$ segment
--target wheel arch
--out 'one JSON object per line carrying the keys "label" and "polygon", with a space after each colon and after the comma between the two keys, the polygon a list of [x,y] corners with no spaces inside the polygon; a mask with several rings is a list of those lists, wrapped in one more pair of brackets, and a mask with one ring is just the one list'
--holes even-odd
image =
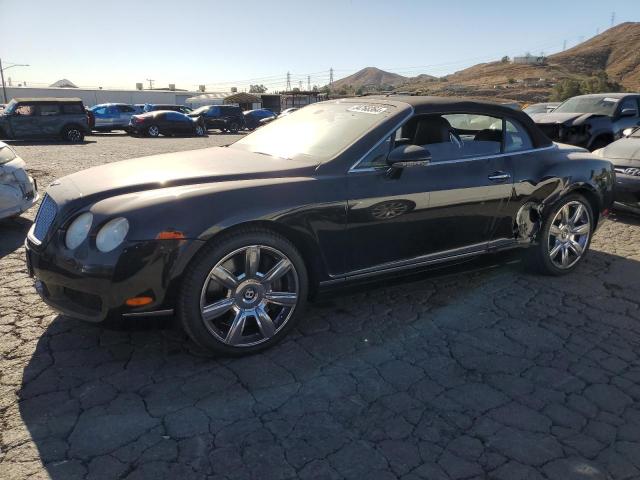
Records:
{"label": "wheel arch", "polygon": [[167,298],[172,299],[176,298],[186,268],[193,260],[202,248],[227,236],[246,230],[264,230],[273,232],[283,237],[292,243],[299,251],[305,264],[309,278],[309,297],[313,297],[316,293],[321,279],[325,271],[321,258],[321,252],[317,243],[310,235],[278,222],[262,220],[253,220],[235,224],[218,231],[201,243],[200,247],[190,253],[189,258],[181,263],[182,267],[172,279],[168,291]]}

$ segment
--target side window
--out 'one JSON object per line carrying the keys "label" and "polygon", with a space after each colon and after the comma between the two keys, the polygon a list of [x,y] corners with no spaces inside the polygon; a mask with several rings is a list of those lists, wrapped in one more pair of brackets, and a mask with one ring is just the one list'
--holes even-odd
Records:
{"label": "side window", "polygon": [[125,105],[118,105],[117,107],[120,112],[123,113],[132,113],[135,111],[132,107]]}
{"label": "side window", "polygon": [[505,152],[514,152],[532,149],[533,147],[530,137],[525,128],[515,121],[506,119]]}
{"label": "side window", "polygon": [[117,107],[115,106],[108,106],[106,110],[108,114],[117,114],[119,113]]}
{"label": "side window", "polygon": [[411,120],[403,131],[403,136],[409,139],[408,143],[423,146],[430,152],[433,162],[476,157],[499,154],[501,150],[503,137],[502,124],[501,118],[478,114],[454,113],[456,114],[428,115],[418,116]]}
{"label": "side window", "polygon": [[168,120],[172,121],[181,122],[188,121],[188,118],[187,118],[183,115],[177,112],[170,112],[166,114],[167,121]]}
{"label": "side window", "polygon": [[67,114],[79,114],[84,113],[84,108],[82,104],[76,103],[71,103],[67,104],[62,104],[61,107],[62,113]]}
{"label": "side window", "polygon": [[24,116],[34,116],[36,111],[36,106],[32,104],[21,104],[15,108],[14,113],[15,115]]}
{"label": "side window", "polygon": [[631,109],[635,111],[635,116],[639,115],[638,114],[638,110],[637,101],[633,98],[628,98],[624,99],[620,107],[620,112],[621,112],[626,109]]}
{"label": "side window", "polygon": [[40,107],[40,115],[43,116],[52,116],[59,115],[60,113],[60,106],[57,104],[41,104]]}
{"label": "side window", "polygon": [[98,107],[93,110],[93,113],[99,115],[105,115],[107,110],[106,107]]}
{"label": "side window", "polygon": [[386,166],[386,160],[393,144],[393,141],[396,136],[395,132],[393,135],[389,136],[371,151],[365,157],[357,166],[356,169],[377,168]]}
{"label": "side window", "polygon": [[213,117],[221,115],[221,108],[217,106],[214,106],[209,109],[208,115]]}

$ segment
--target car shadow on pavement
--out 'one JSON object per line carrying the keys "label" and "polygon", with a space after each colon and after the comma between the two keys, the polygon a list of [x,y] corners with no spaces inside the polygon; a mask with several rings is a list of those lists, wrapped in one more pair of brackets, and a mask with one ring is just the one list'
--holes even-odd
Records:
{"label": "car shadow on pavement", "polygon": [[0,245],[0,259],[13,252],[23,245],[32,222],[24,217],[18,217],[11,219],[6,219],[0,220],[0,237],[2,238],[2,242]]}
{"label": "car shadow on pavement", "polygon": [[148,320],[107,328],[58,316],[45,326],[19,382],[19,412],[3,424],[3,464],[12,461],[25,475],[43,464],[51,479],[100,478],[318,478],[469,478],[602,478],[640,475],[640,408],[640,356],[640,261],[592,250],[577,272],[561,278],[529,275],[514,266],[443,276],[414,276],[400,282],[369,285],[312,305],[298,328],[284,342],[264,352],[244,358],[212,358],[200,352],[167,320]]}
{"label": "car shadow on pavement", "polygon": [[1,140],[4,142],[13,146],[45,146],[49,145],[54,146],[62,146],[83,145],[92,144],[97,142],[94,140],[89,140],[85,138],[82,142],[72,143],[54,139],[30,140]]}

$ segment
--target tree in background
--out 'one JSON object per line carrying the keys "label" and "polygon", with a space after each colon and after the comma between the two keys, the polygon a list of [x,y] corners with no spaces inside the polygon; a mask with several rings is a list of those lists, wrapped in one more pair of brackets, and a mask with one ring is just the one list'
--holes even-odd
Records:
{"label": "tree in background", "polygon": [[596,75],[581,81],[574,79],[564,79],[557,83],[553,88],[550,99],[553,101],[563,101],[576,95],[611,92],[618,92],[623,89],[617,82],[609,81],[606,72],[601,72]]}
{"label": "tree in background", "polygon": [[268,90],[267,89],[264,85],[260,84],[261,85],[250,85],[249,92],[250,93],[264,93]]}

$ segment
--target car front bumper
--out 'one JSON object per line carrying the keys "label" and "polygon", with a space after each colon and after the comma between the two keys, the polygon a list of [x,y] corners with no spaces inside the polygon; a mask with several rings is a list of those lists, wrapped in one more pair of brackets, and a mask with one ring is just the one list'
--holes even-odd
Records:
{"label": "car front bumper", "polygon": [[39,199],[39,195],[37,189],[37,183],[31,176],[27,176],[27,181],[13,183],[11,184],[0,184],[0,219],[6,218],[21,214],[33,206]]}
{"label": "car front bumper", "polygon": [[[43,301],[56,310],[66,315],[88,321],[99,322],[113,315],[133,316],[150,315],[156,313],[172,313],[174,300],[180,275],[191,257],[202,243],[196,240],[162,240],[127,242],[115,251],[105,254],[80,246],[73,252],[59,245],[59,239],[54,238],[46,246],[37,245],[30,240],[31,231],[25,243],[27,268],[30,276],[34,277],[36,289]],[[144,296],[151,297],[152,302],[142,307],[131,307],[126,304],[127,299]]]}
{"label": "car front bumper", "polygon": [[636,209],[640,209],[640,176],[617,173],[616,175],[615,198],[616,204],[619,204]]}

